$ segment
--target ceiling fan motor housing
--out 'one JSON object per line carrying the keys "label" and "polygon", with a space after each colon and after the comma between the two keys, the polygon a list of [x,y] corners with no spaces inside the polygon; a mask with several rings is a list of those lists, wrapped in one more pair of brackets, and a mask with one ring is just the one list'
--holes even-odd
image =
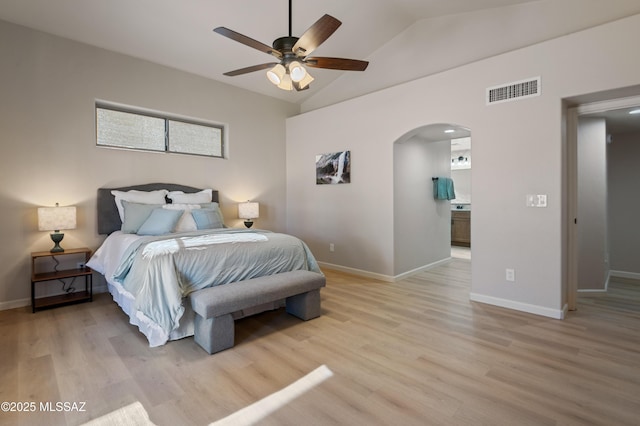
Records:
{"label": "ceiling fan motor housing", "polygon": [[296,59],[296,55],[293,51],[293,47],[299,39],[298,37],[285,36],[287,37],[281,37],[277,39],[273,42],[273,48],[278,51],[282,53],[284,57],[284,61],[288,62],[292,60]]}

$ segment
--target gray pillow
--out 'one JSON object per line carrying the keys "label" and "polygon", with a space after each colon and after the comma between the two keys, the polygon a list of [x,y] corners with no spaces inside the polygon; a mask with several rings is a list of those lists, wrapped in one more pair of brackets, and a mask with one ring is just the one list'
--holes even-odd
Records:
{"label": "gray pillow", "polygon": [[183,210],[174,210],[164,209],[160,207],[153,210],[150,215],[138,230],[137,235],[163,235],[171,233],[183,213]]}
{"label": "gray pillow", "polygon": [[221,220],[218,211],[211,209],[193,209],[191,213],[198,229],[198,230],[207,229],[212,229],[223,228],[224,226]]}
{"label": "gray pillow", "polygon": [[139,229],[151,214],[154,209],[163,206],[159,204],[143,204],[122,200],[124,219],[121,229],[123,233],[137,233]]}

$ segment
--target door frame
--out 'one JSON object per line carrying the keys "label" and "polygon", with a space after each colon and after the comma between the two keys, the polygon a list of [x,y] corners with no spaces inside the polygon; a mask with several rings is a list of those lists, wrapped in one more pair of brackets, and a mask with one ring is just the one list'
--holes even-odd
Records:
{"label": "door frame", "polygon": [[577,221],[579,216],[577,191],[578,185],[577,160],[578,124],[580,116],[613,110],[634,107],[640,105],[640,95],[631,97],[619,98],[576,105],[567,108],[567,153],[565,165],[567,172],[567,186],[566,190],[567,206],[567,212],[565,217],[567,242],[567,293],[566,297],[568,310],[577,310],[578,276],[578,258]]}

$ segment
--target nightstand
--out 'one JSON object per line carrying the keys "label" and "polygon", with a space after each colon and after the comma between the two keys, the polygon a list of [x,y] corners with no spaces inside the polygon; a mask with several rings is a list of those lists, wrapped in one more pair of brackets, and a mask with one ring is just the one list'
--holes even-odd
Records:
{"label": "nightstand", "polygon": [[[31,295],[32,313],[37,310],[81,302],[92,301],[92,270],[87,267],[58,270],[57,267],[58,257],[73,255],[82,256],[82,260],[78,262],[86,265],[91,255],[91,250],[88,248],[79,248],[75,249],[67,249],[63,252],[57,252],[53,253],[49,251],[35,252],[31,252]],[[50,281],[69,279],[74,279],[77,277],[84,277],[84,290],[71,292],[65,294],[38,298],[35,298],[35,288],[36,284]],[[52,258],[56,265],[53,271],[36,273],[36,259]]]}

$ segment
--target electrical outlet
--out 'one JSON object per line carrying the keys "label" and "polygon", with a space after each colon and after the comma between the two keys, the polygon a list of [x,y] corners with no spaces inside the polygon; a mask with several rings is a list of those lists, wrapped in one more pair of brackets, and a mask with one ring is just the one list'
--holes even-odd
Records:
{"label": "electrical outlet", "polygon": [[86,266],[84,262],[78,262],[77,265],[77,269],[82,269],[86,267],[84,266]]}
{"label": "electrical outlet", "polygon": [[506,281],[513,282],[515,282],[515,270],[513,269],[506,269]]}
{"label": "electrical outlet", "polygon": [[334,252],[335,250],[335,248],[334,243],[330,243],[329,246],[329,250],[330,252]]}

